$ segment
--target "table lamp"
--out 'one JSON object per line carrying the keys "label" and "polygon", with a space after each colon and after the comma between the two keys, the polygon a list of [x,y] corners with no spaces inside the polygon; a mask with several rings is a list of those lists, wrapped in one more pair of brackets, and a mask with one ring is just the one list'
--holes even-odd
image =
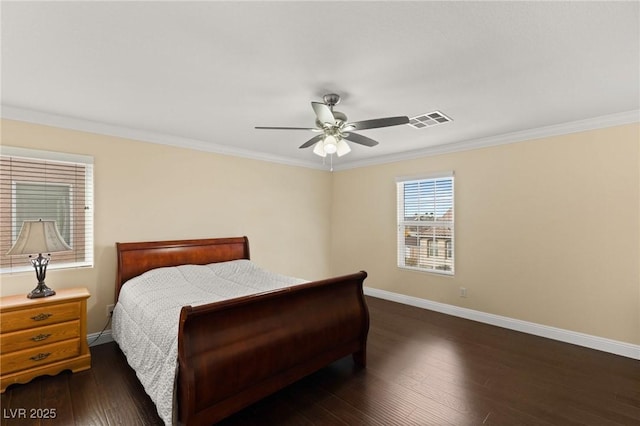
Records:
{"label": "table lamp", "polygon": [[[45,285],[45,279],[47,266],[50,260],[50,253],[72,250],[70,246],[65,242],[59,232],[55,221],[51,220],[40,220],[34,221],[24,221],[18,237],[11,249],[6,254],[10,256],[29,255],[30,260],[35,269],[36,275],[38,282],[37,287],[30,292],[27,296],[29,298],[40,298],[54,295],[55,291]],[[41,253],[47,253],[46,257]],[[36,252],[38,256],[34,258]]]}

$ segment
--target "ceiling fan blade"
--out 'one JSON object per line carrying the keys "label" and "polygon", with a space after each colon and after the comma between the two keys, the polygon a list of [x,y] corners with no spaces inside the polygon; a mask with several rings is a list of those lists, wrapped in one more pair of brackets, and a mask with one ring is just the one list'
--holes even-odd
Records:
{"label": "ceiling fan blade", "polygon": [[317,117],[320,123],[328,123],[331,125],[335,125],[336,123],[334,116],[330,108],[326,104],[318,102],[311,102],[312,106]]}
{"label": "ceiling fan blade", "polygon": [[319,134],[321,135],[317,135],[312,138],[299,147],[300,149],[309,147],[320,141],[324,136],[324,134]]}
{"label": "ceiling fan blade", "polygon": [[406,116],[400,116],[396,117],[391,117],[376,119],[366,120],[357,122],[349,123],[346,126],[350,128],[348,129],[359,130],[386,127],[405,124],[409,123],[409,118]]}
{"label": "ceiling fan blade", "polygon": [[372,147],[378,144],[378,142],[365,136],[360,135],[355,133],[348,133],[350,134],[344,136],[344,139],[348,140],[352,142],[370,147]]}
{"label": "ceiling fan blade", "polygon": [[303,130],[320,131],[320,129],[315,128],[311,128],[291,127],[278,127],[260,126],[256,126],[253,128],[258,129],[268,129],[287,130]]}

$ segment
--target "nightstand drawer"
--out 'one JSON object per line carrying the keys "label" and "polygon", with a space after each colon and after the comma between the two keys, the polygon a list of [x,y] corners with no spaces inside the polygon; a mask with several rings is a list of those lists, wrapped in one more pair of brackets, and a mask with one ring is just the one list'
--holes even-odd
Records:
{"label": "nightstand drawer", "polygon": [[0,328],[3,333],[35,327],[41,327],[45,325],[63,322],[80,318],[81,303],[76,301],[74,302],[62,303],[57,305],[45,306],[17,311],[9,312],[3,312],[0,316]]}
{"label": "nightstand drawer", "polygon": [[29,329],[2,334],[0,342],[0,353],[5,354],[12,352],[29,348],[33,348],[61,341],[80,337],[80,320],[74,320],[68,322],[46,326],[35,329]]}
{"label": "nightstand drawer", "polygon": [[80,338],[64,341],[21,351],[0,355],[0,363],[1,373],[2,375],[16,371],[42,366],[60,360],[77,356],[80,354]]}

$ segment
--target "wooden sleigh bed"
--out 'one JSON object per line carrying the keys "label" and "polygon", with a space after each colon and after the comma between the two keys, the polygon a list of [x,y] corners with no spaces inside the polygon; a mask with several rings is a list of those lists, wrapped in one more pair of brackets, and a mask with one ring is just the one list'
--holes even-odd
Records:
{"label": "wooden sleigh bed", "polygon": [[[354,274],[312,282],[258,294],[193,307],[187,306],[182,307],[179,320],[177,398],[179,423],[189,425],[210,425],[275,392],[334,361],[351,354],[356,365],[366,366],[366,343],[369,324],[368,311],[363,293],[363,282],[368,274],[362,271]],[[116,302],[122,286],[130,279],[152,269],[187,264],[201,265],[249,258],[249,246],[247,237],[132,243],[117,243],[117,259]]]}

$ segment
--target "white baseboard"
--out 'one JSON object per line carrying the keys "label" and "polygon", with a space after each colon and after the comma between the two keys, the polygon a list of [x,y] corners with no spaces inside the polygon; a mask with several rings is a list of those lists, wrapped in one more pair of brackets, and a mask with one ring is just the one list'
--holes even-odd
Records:
{"label": "white baseboard", "polygon": [[94,333],[87,335],[87,340],[90,346],[95,346],[114,341],[111,333],[111,329],[103,331],[101,336],[99,332],[98,333]]}
{"label": "white baseboard", "polygon": [[434,311],[505,328],[581,346],[631,358],[640,360],[640,346],[628,343],[600,337],[511,318],[446,304],[368,287],[363,289],[366,295],[400,303]]}

